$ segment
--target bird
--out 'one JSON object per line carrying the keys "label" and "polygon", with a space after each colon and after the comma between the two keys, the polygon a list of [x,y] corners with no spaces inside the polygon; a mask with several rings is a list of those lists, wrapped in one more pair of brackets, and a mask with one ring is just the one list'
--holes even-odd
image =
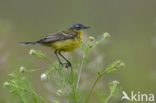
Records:
{"label": "bird", "polygon": [[62,52],[69,52],[75,50],[77,48],[78,48],[82,41],[82,33],[84,29],[86,29],[90,28],[89,26],[85,26],[82,24],[75,24],[73,25],[67,29],[65,29],[57,33],[51,34],[49,34],[43,37],[39,40],[32,42],[18,42],[21,44],[30,45],[28,44],[32,45],[30,44],[34,45],[39,44],[49,47],[52,47],[50,48],[54,49],[54,54],[55,54],[60,65],[63,66],[63,64],[60,58],[61,57],[67,62],[66,65],[67,69],[69,67],[71,67],[71,63],[67,58],[62,55]]}

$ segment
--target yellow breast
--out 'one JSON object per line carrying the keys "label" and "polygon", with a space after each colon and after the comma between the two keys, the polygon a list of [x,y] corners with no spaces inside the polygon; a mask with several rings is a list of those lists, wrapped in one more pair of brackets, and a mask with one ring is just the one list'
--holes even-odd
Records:
{"label": "yellow breast", "polygon": [[64,40],[53,42],[55,43],[51,43],[52,48],[55,49],[59,50],[60,51],[71,51],[75,49],[80,45],[81,41],[81,33],[83,32],[79,32],[78,34],[79,35],[74,38]]}

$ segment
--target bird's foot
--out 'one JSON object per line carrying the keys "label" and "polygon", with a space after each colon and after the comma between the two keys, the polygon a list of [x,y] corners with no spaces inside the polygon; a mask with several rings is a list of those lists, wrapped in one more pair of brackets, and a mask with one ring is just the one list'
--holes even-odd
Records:
{"label": "bird's foot", "polygon": [[68,63],[64,66],[67,68],[71,67],[71,63],[70,62],[66,62]]}

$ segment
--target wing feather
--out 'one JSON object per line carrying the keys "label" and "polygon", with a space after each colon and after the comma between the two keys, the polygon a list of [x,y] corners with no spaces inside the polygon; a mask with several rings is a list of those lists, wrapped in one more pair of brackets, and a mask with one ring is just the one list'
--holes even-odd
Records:
{"label": "wing feather", "polygon": [[67,39],[74,38],[76,35],[70,32],[65,33],[67,32],[60,32],[56,34],[50,34],[44,37],[37,42],[45,44],[43,43],[51,43],[57,41],[59,41]]}

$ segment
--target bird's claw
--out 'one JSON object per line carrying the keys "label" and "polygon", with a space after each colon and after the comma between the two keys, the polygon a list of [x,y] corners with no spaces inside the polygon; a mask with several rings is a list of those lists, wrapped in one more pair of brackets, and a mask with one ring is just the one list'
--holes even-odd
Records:
{"label": "bird's claw", "polygon": [[66,62],[68,63],[64,66],[67,68],[71,67],[71,63],[70,62]]}
{"label": "bird's claw", "polygon": [[[67,68],[71,67],[71,63],[69,62],[68,61],[65,65],[66,69]],[[59,62],[59,66],[60,68],[64,67],[64,64],[61,62]]]}

